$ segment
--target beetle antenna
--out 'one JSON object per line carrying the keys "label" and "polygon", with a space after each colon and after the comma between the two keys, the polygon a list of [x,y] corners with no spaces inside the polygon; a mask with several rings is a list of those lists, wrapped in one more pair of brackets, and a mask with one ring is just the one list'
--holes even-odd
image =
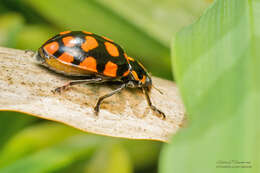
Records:
{"label": "beetle antenna", "polygon": [[158,91],[162,96],[164,93],[153,85],[151,86]]}

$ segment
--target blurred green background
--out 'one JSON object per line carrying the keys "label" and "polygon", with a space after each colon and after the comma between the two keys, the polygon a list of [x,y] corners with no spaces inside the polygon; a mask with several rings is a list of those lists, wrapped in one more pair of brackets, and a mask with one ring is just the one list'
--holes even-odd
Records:
{"label": "blurred green background", "polygon": [[[170,43],[176,32],[195,21],[209,5],[212,0],[131,0],[34,0],[0,0],[0,46],[21,49],[37,50],[48,38],[64,30],[86,30],[110,38],[121,45],[129,55],[141,61],[153,75],[168,79],[173,80],[170,56]],[[0,112],[0,172],[10,173],[14,172],[29,173],[51,172],[108,173],[129,173],[133,172],[140,173],[153,173],[157,172],[158,157],[162,144],[158,142],[148,141],[138,141],[99,136],[87,134],[61,124],[40,119],[19,113],[11,112]]]}

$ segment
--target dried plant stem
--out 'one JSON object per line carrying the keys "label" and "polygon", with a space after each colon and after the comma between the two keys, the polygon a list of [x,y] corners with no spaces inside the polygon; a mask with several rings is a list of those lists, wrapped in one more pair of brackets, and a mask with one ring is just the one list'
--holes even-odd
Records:
{"label": "dried plant stem", "polygon": [[98,117],[94,113],[93,108],[99,96],[106,94],[118,86],[102,84],[90,85],[77,85],[73,86],[67,91],[60,94],[55,94],[50,91],[60,86],[71,80],[66,77],[54,73],[36,64],[30,52],[26,53],[24,51],[0,47],[0,110],[6,110],[23,112],[34,116],[63,123],[81,130],[88,132],[117,137],[137,139],[146,139],[164,141],[168,141],[170,136],[178,130],[184,118],[184,108],[176,85],[172,82],[154,77],[154,85],[165,94],[161,95],[158,91],[152,89],[151,94],[151,98],[154,105],[155,105],[166,114],[167,118],[163,120],[159,117],[157,117],[155,112],[151,111],[147,104],[144,96],[141,91],[134,89],[126,89],[110,98],[106,99],[102,105]]}

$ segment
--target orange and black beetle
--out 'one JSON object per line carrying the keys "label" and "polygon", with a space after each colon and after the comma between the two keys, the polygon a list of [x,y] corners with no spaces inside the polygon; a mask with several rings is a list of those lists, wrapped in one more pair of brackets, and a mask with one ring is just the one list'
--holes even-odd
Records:
{"label": "orange and black beetle", "polygon": [[109,97],[125,88],[140,88],[145,95],[148,103],[152,110],[160,114],[165,118],[165,114],[154,106],[152,104],[149,97],[149,92],[152,86],[152,80],[148,73],[141,63],[128,56],[120,46],[109,39],[86,31],[65,31],[51,38],[41,46],[36,54],[36,59],[40,61],[42,64],[55,71],[66,75],[86,77],[84,79],[72,81],[61,87],[55,89],[56,92],[60,92],[70,86],[78,84],[99,83],[110,81],[118,81],[122,83],[119,88],[104,96],[100,97],[94,109],[97,115],[99,111],[101,102],[106,98]]}

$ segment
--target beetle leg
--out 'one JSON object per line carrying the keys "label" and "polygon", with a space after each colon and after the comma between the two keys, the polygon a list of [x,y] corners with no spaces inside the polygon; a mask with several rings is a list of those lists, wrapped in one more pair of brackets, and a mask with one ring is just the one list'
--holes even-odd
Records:
{"label": "beetle leg", "polygon": [[60,87],[55,88],[57,89],[52,90],[53,93],[57,93],[56,92],[60,93],[65,90],[69,87],[73,85],[82,84],[97,83],[101,82],[102,80],[103,82],[102,78],[91,78],[93,79],[88,79],[78,80],[70,81],[64,85]]}
{"label": "beetle leg", "polygon": [[161,115],[162,115],[162,118],[165,119],[166,117],[164,113],[158,109],[153,105],[152,104],[150,99],[149,94],[147,90],[148,89],[142,88],[142,90],[145,95],[147,102],[151,109]]}
{"label": "beetle leg", "polygon": [[98,101],[95,107],[94,108],[96,115],[98,115],[101,103],[104,99],[109,97],[115,94],[120,92],[122,89],[126,88],[126,84],[122,84],[120,87],[109,93],[103,96],[99,97]]}

